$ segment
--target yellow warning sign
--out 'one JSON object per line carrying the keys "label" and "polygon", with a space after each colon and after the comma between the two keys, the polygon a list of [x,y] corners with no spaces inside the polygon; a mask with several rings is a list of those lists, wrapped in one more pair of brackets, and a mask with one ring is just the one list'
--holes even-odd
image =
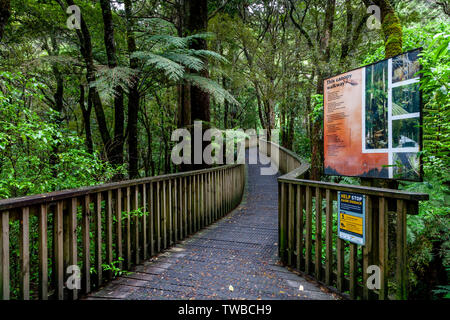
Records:
{"label": "yellow warning sign", "polygon": [[354,233],[358,234],[363,235],[363,218],[361,217],[357,217],[341,212],[340,215],[340,229],[348,231]]}

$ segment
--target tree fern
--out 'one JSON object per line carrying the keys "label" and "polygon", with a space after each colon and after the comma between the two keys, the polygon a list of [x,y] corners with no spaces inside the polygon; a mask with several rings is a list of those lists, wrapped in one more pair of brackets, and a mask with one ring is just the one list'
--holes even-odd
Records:
{"label": "tree fern", "polygon": [[194,85],[200,88],[204,91],[212,95],[215,100],[220,103],[224,103],[225,100],[232,104],[239,105],[239,102],[226,90],[216,82],[214,80],[194,74],[187,73],[184,75],[184,79]]}

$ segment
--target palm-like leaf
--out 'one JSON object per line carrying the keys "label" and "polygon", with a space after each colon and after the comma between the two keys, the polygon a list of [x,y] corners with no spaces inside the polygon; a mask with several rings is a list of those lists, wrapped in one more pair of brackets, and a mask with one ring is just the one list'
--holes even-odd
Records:
{"label": "palm-like leaf", "polygon": [[212,95],[214,99],[215,99],[220,103],[224,103],[225,100],[232,104],[236,105],[240,105],[240,103],[226,90],[215,81],[208,78],[193,74],[186,73],[184,76],[185,80],[198,87],[204,91]]}

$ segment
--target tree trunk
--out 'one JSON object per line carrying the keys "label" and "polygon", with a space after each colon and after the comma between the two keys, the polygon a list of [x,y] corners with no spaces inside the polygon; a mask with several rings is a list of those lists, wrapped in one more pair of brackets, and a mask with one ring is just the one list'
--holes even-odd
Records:
{"label": "tree trunk", "polygon": [[[312,134],[311,141],[312,145],[311,164],[311,180],[320,180],[323,173],[323,133],[321,121],[315,121],[312,125]],[[330,62],[331,54],[331,41],[333,33],[335,9],[336,0],[329,0],[326,10],[323,30],[320,42],[320,51],[321,53],[320,60],[323,64],[327,64]],[[328,74],[323,70],[319,69],[320,65],[316,71],[318,75],[316,91],[317,94],[324,94],[324,88],[323,81]]]}
{"label": "tree trunk", "polygon": [[[138,89],[139,83],[139,78],[136,74],[129,89],[128,102],[128,146],[129,166],[128,170],[129,176],[132,179],[139,177],[139,169],[138,165],[139,161],[138,148],[138,117],[140,98],[140,94]],[[136,51],[136,45],[135,38],[133,34],[133,28],[134,24],[132,18],[132,4],[131,0],[124,0],[127,24],[127,38],[128,52],[130,56]],[[130,58],[130,68],[134,69],[137,73],[138,64],[138,60],[135,58]]]}
{"label": "tree trunk", "polygon": [[[179,100],[179,127],[186,127],[193,132],[192,127],[194,121],[198,120],[203,122],[203,132],[208,129],[210,121],[210,98],[209,94],[198,87],[193,85],[183,84],[180,90],[181,96]],[[182,1],[181,12],[181,21],[183,26],[181,31],[183,35],[191,35],[199,33],[203,33],[207,31],[208,21],[208,0],[190,0],[188,1]],[[208,166],[203,163],[199,165],[194,165],[194,158],[195,142],[193,138],[191,146],[191,165],[182,165],[180,170],[184,171],[192,169],[201,169]],[[207,50],[207,40],[199,39],[195,39],[190,44],[190,49],[199,50]],[[209,73],[206,66],[204,70],[198,74],[204,77],[209,77]],[[208,142],[202,142],[202,153]],[[205,58],[204,62],[207,66],[207,61]]]}
{"label": "tree trunk", "polygon": [[84,85],[80,85],[80,93],[79,102],[82,113],[85,133],[85,140],[87,151],[91,154],[93,154],[93,145],[91,129],[90,119],[92,107],[92,102],[88,100],[88,106],[89,107],[85,108],[85,90]]}
{"label": "tree trunk", "polygon": [[[115,157],[111,152],[110,146],[111,144],[111,138],[109,133],[105,115],[100,97],[96,88],[89,85],[96,81],[95,68],[93,59],[91,38],[89,30],[81,14],[80,23],[81,30],[76,30],[80,43],[80,50],[86,65],[86,77],[89,88],[88,99],[90,98],[96,115],[98,127],[108,159],[112,159]],[[67,6],[75,5],[73,0],[66,0]],[[59,2],[64,12],[66,8]]]}
{"label": "tree trunk", "polygon": [[[115,93],[114,98],[114,114],[115,118],[114,127],[114,137],[111,142],[110,149],[110,153],[113,157],[109,160],[115,165],[119,165],[123,164],[124,127],[124,100],[122,87],[119,85],[114,88]],[[100,0],[100,5],[101,5],[104,29],[104,40],[109,68],[112,69],[116,68],[118,64],[117,60],[115,40],[114,39],[114,29],[111,9],[110,0]]]}
{"label": "tree trunk", "polygon": [[0,41],[1,41],[3,36],[4,30],[5,27],[11,14],[10,1],[11,0],[0,0]]}
{"label": "tree trunk", "polygon": [[382,29],[384,37],[385,49],[385,57],[389,58],[402,53],[402,28],[401,23],[392,6],[390,0],[363,0],[367,7],[374,4],[380,7],[381,11],[381,19]]}

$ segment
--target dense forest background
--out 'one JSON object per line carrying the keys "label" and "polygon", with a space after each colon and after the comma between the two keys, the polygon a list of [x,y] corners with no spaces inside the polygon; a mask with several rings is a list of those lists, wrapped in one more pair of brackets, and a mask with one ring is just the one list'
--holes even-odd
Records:
{"label": "dense forest background", "polygon": [[[431,201],[421,204],[420,215],[408,217],[408,240],[411,298],[450,298],[449,154],[449,76],[450,6],[448,1],[352,0],[254,0],[14,0],[0,0],[0,199],[102,183],[109,181],[149,176],[196,168],[174,166],[170,160],[172,131],[177,128],[190,128],[195,120],[203,121],[205,127],[230,128],[281,129],[281,144],[312,161],[311,178],[354,184],[365,183],[359,179],[322,176],[323,78],[422,46],[422,89],[424,108],[424,183],[400,182],[399,188],[430,193]],[[375,3],[380,9],[380,23],[367,8]]]}

